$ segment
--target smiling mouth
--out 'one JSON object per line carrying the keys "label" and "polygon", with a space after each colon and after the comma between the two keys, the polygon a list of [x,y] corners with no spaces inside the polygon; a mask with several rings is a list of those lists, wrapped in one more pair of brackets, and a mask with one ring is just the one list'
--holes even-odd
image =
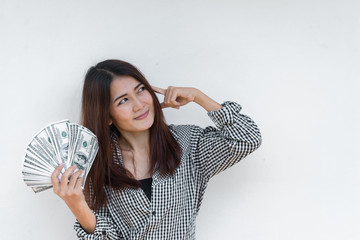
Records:
{"label": "smiling mouth", "polygon": [[135,118],[136,120],[140,120],[146,118],[148,116],[149,110],[147,111],[143,114]]}

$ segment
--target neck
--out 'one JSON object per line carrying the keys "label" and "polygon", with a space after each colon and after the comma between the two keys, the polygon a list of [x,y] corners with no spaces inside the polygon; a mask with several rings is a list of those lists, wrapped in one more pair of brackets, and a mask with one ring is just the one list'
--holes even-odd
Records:
{"label": "neck", "polygon": [[135,132],[121,132],[121,136],[119,140],[120,146],[123,146],[125,150],[130,150],[134,152],[142,153],[147,152],[145,153],[149,153],[150,145],[150,131],[148,130],[149,131]]}

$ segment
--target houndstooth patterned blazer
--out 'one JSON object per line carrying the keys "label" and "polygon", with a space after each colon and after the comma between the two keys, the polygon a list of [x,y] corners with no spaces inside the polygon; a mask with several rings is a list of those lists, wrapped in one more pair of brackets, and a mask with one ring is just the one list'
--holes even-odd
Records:
{"label": "houndstooth patterned blazer", "polygon": [[[151,202],[147,197],[142,189],[127,188],[115,191],[105,186],[106,194],[110,196],[108,206],[94,212],[97,220],[96,228],[94,234],[87,234],[77,221],[74,227],[80,240],[81,239],[195,239],[195,223],[209,179],[215,175],[232,166],[259,147],[261,143],[261,135],[258,128],[251,118],[240,113],[241,106],[235,102],[225,101],[221,110],[207,112],[217,128],[210,126],[203,128],[193,125],[169,125],[171,132],[182,148],[181,163],[173,176],[160,176],[158,170],[152,175],[153,181],[151,188],[152,193]],[[120,150],[117,145],[116,155],[118,155],[123,165]]]}

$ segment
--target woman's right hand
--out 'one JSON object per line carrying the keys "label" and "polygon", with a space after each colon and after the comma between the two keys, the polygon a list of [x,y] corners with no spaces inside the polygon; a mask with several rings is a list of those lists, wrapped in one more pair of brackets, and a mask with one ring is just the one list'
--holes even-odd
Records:
{"label": "woman's right hand", "polygon": [[[54,193],[64,200],[67,205],[71,208],[84,202],[85,198],[81,187],[83,179],[82,177],[78,177],[83,173],[83,169],[73,173],[78,166],[74,165],[69,168],[62,174],[61,181],[59,181],[59,175],[61,171],[65,164],[60,164],[54,171],[51,177],[51,181],[53,185],[53,189]],[[69,181],[68,182],[69,176],[72,174]]]}
{"label": "woman's right hand", "polygon": [[[61,180],[59,183],[59,175],[61,171],[65,164],[60,164],[54,171],[51,177],[51,181],[53,185],[53,189],[54,193],[64,200],[85,231],[88,233],[94,233],[96,226],[96,218],[94,214],[87,204],[81,187],[83,178],[79,176],[83,173],[83,169],[73,173],[78,166],[74,165],[69,168],[62,174]],[[68,180],[70,175],[71,175],[70,180]]]}

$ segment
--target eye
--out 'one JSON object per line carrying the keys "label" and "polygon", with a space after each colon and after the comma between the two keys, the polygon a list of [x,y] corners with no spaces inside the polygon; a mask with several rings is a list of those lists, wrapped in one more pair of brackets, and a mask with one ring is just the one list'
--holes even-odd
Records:
{"label": "eye", "polygon": [[124,103],[128,100],[127,98],[123,98],[119,103],[118,105],[120,105]]}
{"label": "eye", "polygon": [[147,89],[143,86],[140,88],[139,88],[138,92],[142,92],[146,90]]}

